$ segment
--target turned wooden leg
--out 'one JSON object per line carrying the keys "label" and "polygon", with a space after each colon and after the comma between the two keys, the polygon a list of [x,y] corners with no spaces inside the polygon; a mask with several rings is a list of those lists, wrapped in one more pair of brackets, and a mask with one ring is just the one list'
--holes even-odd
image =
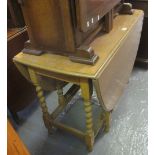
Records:
{"label": "turned wooden leg", "polygon": [[82,95],[84,102],[84,107],[86,118],[86,133],[85,140],[88,150],[88,151],[92,151],[94,142],[94,138],[93,123],[92,109],[92,105],[90,101],[91,99],[91,94],[90,87],[88,79],[83,79],[79,82],[81,83],[80,87],[81,86]]}
{"label": "turned wooden leg", "polygon": [[49,133],[51,133],[52,125],[52,121],[50,117],[50,114],[49,114],[47,105],[45,100],[44,93],[42,88],[39,84],[37,76],[35,72],[33,71],[35,70],[29,69],[28,69],[32,83],[35,85],[38,98],[40,103],[40,107],[41,107],[43,113],[43,117],[44,123],[46,128],[48,129]]}
{"label": "turned wooden leg", "polygon": [[65,98],[63,94],[63,88],[61,87],[61,83],[59,82],[57,82],[57,86],[56,86],[58,98],[59,105],[64,105],[65,103]]}
{"label": "turned wooden leg", "polygon": [[111,112],[104,111],[104,123],[105,127],[104,132],[107,132],[105,133],[109,132],[110,128],[111,118]]}

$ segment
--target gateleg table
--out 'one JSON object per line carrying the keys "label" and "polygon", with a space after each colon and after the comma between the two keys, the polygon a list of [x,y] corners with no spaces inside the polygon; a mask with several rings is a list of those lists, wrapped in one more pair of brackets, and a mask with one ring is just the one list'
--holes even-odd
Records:
{"label": "gateleg table", "polygon": [[[36,87],[36,91],[39,99],[43,114],[43,117],[45,125],[50,132],[53,126],[67,131],[79,137],[84,140],[86,144],[89,151],[93,149],[94,140],[100,128],[104,125],[104,131],[107,132],[109,131],[110,120],[110,116],[111,112],[116,104],[128,82],[130,74],[132,70],[137,52],[138,47],[141,33],[143,18],[143,12],[139,10],[135,10],[133,15],[120,15],[115,18],[113,30],[110,33],[102,35],[101,34],[89,45],[94,49],[95,53],[99,56],[99,61],[93,66],[72,62],[67,57],[53,54],[46,53],[40,56],[36,56],[22,53],[22,52],[15,56],[13,60],[15,64],[19,70],[24,76],[28,80]],[[85,132],[83,132],[56,121],[56,119],[63,110],[68,103],[79,89],[81,89],[81,95],[83,99],[84,110],[85,114]],[[51,115],[48,111],[48,108],[45,99],[43,91],[47,89],[52,91],[52,85],[57,91],[59,104],[55,111]],[[100,115],[99,120],[97,124],[93,123],[93,119],[91,98],[93,90],[93,84],[96,91],[99,102],[101,106],[102,111]],[[65,95],[63,92],[63,87],[68,83],[73,83],[73,85]]]}

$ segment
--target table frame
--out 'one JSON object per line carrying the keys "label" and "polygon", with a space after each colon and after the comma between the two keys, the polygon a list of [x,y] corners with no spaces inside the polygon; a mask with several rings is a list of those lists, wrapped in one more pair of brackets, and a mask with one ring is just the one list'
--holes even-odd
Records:
{"label": "table frame", "polygon": [[[88,151],[92,151],[95,137],[99,131],[101,127],[102,126],[104,125],[104,131],[107,132],[109,131],[110,123],[110,116],[111,112],[103,111],[102,116],[98,119],[100,119],[100,128],[99,127],[97,131],[95,134],[93,127],[93,122],[92,109],[91,98],[93,91],[93,87],[92,80],[87,78],[77,77],[67,75],[63,75],[49,72],[32,68],[28,67],[28,70],[30,78],[33,84],[36,88],[37,95],[39,99],[41,109],[42,109],[44,123],[46,128],[47,128],[49,133],[51,133],[53,127],[59,128],[68,132],[80,138],[85,141]],[[86,130],[83,134],[83,132],[56,121],[55,120],[58,116],[63,110],[75,94],[80,88],[81,90],[81,95],[83,99],[84,109],[86,120],[85,125],[86,123]],[[59,105],[58,106],[52,114],[49,113],[46,101],[45,102],[44,92],[43,88],[40,86],[37,75],[48,77],[59,80],[57,83],[57,87],[58,101]],[[73,83],[73,85],[64,96],[63,93],[63,88],[61,87],[61,83],[60,81],[64,81],[66,82]]]}

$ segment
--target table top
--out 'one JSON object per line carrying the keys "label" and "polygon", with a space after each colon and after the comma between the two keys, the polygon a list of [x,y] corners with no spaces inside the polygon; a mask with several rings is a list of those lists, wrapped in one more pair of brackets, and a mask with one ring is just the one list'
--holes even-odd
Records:
{"label": "table top", "polygon": [[94,50],[97,55],[99,56],[99,60],[97,62],[94,66],[83,64],[77,63],[70,61],[68,57],[54,54],[50,54],[46,53],[41,55],[42,56],[37,56],[33,55],[25,54],[21,52],[12,59],[16,62],[29,66],[39,69],[41,69],[53,72],[62,74],[75,76],[80,77],[84,77],[94,79],[96,79],[106,67],[112,59],[113,57],[117,52],[119,48],[132,29],[136,22],[138,22],[138,19],[142,17],[143,15],[143,11],[139,10],[135,10],[133,15],[121,15],[117,16],[114,20],[114,26],[111,32],[103,35],[98,36],[90,45]]}

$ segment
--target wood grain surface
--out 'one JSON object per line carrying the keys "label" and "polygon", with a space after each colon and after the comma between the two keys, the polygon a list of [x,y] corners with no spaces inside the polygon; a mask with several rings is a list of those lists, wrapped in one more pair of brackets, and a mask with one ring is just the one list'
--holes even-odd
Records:
{"label": "wood grain surface", "polygon": [[10,122],[8,120],[7,125],[7,155],[30,155],[30,154],[26,147],[23,143],[21,139],[19,137],[16,132],[13,128]]}

